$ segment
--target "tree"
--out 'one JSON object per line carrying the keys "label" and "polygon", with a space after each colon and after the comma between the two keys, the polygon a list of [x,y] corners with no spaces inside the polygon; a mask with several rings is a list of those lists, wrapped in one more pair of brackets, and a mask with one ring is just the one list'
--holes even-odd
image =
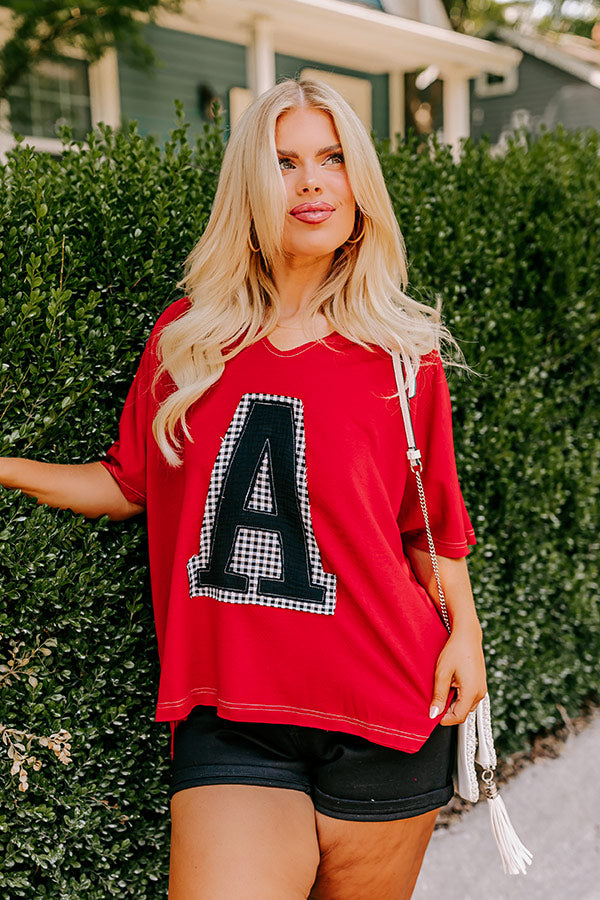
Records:
{"label": "tree", "polygon": [[490,23],[497,24],[505,24],[504,15],[504,6],[494,0],[442,0],[445,9],[453,28],[457,31],[468,34],[476,34],[489,27]]}
{"label": "tree", "polygon": [[534,29],[542,33],[547,31],[568,32],[590,37],[593,25],[600,17],[600,0],[549,0],[545,5],[548,11],[543,15],[542,5],[533,0],[442,0],[446,12],[454,29],[463,33],[485,36],[494,25],[526,26],[529,30]]}
{"label": "tree", "polygon": [[10,23],[11,35],[0,51],[0,98],[5,97],[9,89],[40,61],[60,58],[69,46],[82,49],[89,63],[98,60],[109,47],[120,45],[127,53],[131,63],[139,67],[148,67],[155,62],[154,52],[144,40],[142,34],[143,13],[152,19],[160,7],[177,11],[181,5],[180,0],[71,0],[10,0],[0,3],[0,7],[10,10]]}

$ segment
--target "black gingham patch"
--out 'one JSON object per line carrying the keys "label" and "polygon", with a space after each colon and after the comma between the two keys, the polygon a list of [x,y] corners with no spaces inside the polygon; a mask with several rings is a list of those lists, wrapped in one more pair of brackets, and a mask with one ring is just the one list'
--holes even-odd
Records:
{"label": "black gingham patch", "polygon": [[[324,571],[312,526],[306,474],[305,435],[302,403],[298,398],[249,392],[242,397],[225,436],[213,468],[205,507],[198,554],[189,560],[187,566],[191,597],[209,596],[223,602],[261,605],[326,614],[334,614],[336,599],[336,576]],[[267,414],[271,405],[279,405],[274,412],[283,414],[282,405],[288,410],[286,420],[291,420],[293,433],[293,461],[288,468],[293,484],[275,485],[275,479],[281,476],[281,463],[275,463],[271,442],[278,443],[280,435],[274,434],[263,441],[259,434],[255,467],[246,485],[229,481],[232,471],[238,471],[234,465],[236,450],[248,434],[246,430],[257,408]],[[233,589],[218,583],[207,583],[215,554],[214,541],[225,506],[224,497],[240,490],[240,525],[227,521],[225,528],[231,548],[223,571],[223,580],[234,580],[241,585]],[[277,582],[287,586],[290,579],[289,559],[285,556],[305,560],[308,578],[305,595],[289,596],[289,589],[278,594]],[[295,545],[293,554],[286,550],[283,532],[278,526],[285,522],[296,521],[299,515],[302,546]],[[264,588],[266,579],[270,579],[269,590],[260,590],[261,580]]]}
{"label": "black gingham patch", "polygon": [[257,469],[254,481],[251,483],[246,500],[245,507],[259,512],[263,512],[277,515],[276,507],[273,489],[273,477],[270,451],[270,447],[267,440],[265,445],[261,460]]}

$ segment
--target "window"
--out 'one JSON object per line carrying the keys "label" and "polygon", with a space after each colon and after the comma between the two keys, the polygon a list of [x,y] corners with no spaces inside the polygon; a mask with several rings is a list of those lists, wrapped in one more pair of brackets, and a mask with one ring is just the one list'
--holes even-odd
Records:
{"label": "window", "polygon": [[56,139],[60,125],[70,125],[74,139],[81,140],[88,133],[92,124],[87,62],[79,59],[66,59],[59,61],[44,61],[8,91],[8,98],[10,106],[9,117],[11,129],[22,135]]}
{"label": "window", "polygon": [[518,85],[518,70],[516,66],[504,75],[498,75],[491,73],[481,73],[476,77],[474,90],[475,96],[482,98],[509,95],[517,91]]}

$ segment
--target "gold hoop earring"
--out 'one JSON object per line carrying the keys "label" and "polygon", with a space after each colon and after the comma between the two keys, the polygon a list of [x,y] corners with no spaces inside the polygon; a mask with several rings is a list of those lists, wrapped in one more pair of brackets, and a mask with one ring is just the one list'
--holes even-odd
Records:
{"label": "gold hoop earring", "polygon": [[249,231],[247,239],[248,245],[252,252],[256,253],[260,252],[260,246],[256,247],[253,246],[251,238],[251,234]]}
{"label": "gold hoop earring", "polygon": [[355,244],[359,242],[363,237],[365,232],[366,224],[364,218],[361,213],[361,217],[363,226],[362,230],[356,238],[352,239],[348,238],[346,243]]}
{"label": "gold hoop earring", "polygon": [[357,238],[351,240],[349,237],[346,242],[346,243],[355,244],[359,242],[363,237],[365,232],[365,226],[363,222],[363,228],[360,234]]}

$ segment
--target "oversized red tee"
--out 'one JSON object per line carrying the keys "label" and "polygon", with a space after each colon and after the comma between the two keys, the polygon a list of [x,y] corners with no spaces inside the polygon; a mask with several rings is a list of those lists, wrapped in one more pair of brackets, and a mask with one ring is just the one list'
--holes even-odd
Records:
{"label": "oversized red tee", "polygon": [[[157,365],[156,343],[162,327],[187,310],[187,301],[179,300],[160,317],[147,344],[121,416],[119,438],[103,462],[129,500],[146,506],[152,587],[161,672],[156,719],[174,722],[185,717],[196,704],[215,705],[220,715],[231,720],[302,725],[360,735],[377,743],[414,753],[424,742],[438,721],[428,719],[435,665],[448,634],[430,598],[416,581],[404,552],[405,543],[427,548],[422,515],[406,457],[406,443],[390,354],[376,348],[366,349],[337,334],[281,352],[265,337],[229,361],[222,376],[187,412],[192,442],[186,439],[180,468],[167,465],[151,433],[158,402],[174,388],[167,375],[151,388]],[[423,358],[411,407],[437,554],[464,557],[475,540],[459,487],[454,456],[449,393],[439,356]]]}

